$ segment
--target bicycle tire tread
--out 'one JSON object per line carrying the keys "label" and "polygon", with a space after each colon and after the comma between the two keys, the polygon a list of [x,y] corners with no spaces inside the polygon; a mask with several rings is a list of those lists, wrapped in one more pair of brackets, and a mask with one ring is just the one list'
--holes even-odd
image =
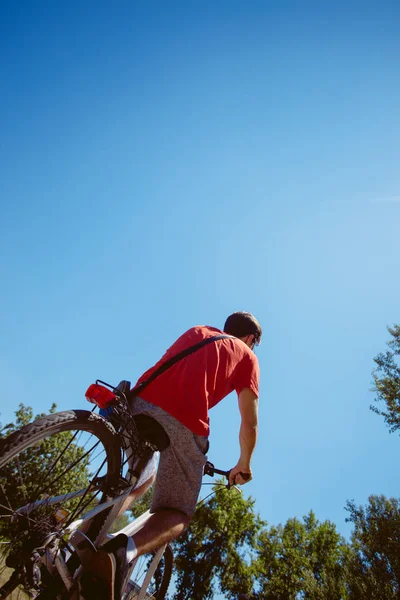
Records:
{"label": "bicycle tire tread", "polygon": [[28,443],[36,436],[53,427],[71,422],[78,424],[88,424],[93,425],[93,430],[98,429],[98,425],[101,424],[100,428],[105,428],[104,431],[108,431],[109,439],[114,441],[119,444],[118,439],[118,435],[113,426],[102,417],[91,412],[83,410],[69,410],[46,416],[24,426],[20,429],[12,433],[8,436],[0,440],[0,468],[7,460],[7,455],[18,446],[24,447]]}

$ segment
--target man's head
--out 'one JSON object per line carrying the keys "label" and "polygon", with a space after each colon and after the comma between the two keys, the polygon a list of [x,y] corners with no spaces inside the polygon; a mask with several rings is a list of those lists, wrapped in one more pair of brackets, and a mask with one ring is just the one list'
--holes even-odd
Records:
{"label": "man's head", "polygon": [[226,320],[224,327],[224,332],[237,337],[242,340],[251,348],[260,343],[262,334],[262,330],[258,321],[251,313],[239,311],[232,314]]}

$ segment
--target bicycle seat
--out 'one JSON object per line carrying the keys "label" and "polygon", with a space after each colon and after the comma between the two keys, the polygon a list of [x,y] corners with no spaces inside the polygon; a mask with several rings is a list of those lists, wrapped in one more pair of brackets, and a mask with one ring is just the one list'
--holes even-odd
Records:
{"label": "bicycle seat", "polygon": [[138,414],[133,416],[137,428],[141,439],[156,447],[160,452],[165,449],[170,445],[169,437],[163,428],[156,420],[149,416],[144,414]]}
{"label": "bicycle seat", "polygon": [[122,392],[125,396],[126,397],[128,397],[131,385],[131,382],[126,380],[122,380],[118,385],[116,388],[116,390],[118,390]]}

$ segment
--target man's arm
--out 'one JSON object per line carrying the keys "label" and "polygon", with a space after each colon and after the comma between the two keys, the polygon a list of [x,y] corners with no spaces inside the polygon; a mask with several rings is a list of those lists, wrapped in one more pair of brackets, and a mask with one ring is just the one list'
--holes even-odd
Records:
{"label": "man's arm", "polygon": [[[236,483],[241,485],[252,479],[252,473],[250,465],[253,452],[257,442],[258,426],[258,400],[253,391],[248,388],[244,388],[239,394],[239,408],[241,416],[241,423],[239,436],[240,450],[240,457],[236,466],[231,470],[229,480],[230,484]],[[240,473],[249,474],[249,479],[243,479]]]}

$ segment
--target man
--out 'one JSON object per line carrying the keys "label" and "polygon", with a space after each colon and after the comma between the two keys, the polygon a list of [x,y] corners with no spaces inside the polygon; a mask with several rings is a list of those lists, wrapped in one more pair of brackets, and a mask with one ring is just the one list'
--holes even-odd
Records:
{"label": "man", "polygon": [[[195,509],[201,485],[208,447],[209,425],[208,411],[234,390],[237,392],[241,419],[239,438],[240,451],[238,463],[230,471],[229,483],[242,485],[252,478],[251,461],[257,439],[259,368],[253,349],[261,340],[262,331],[259,322],[251,313],[237,312],[229,316],[225,323],[224,332],[228,337],[214,341],[182,359],[152,381],[133,402],[132,410],[134,414],[146,414],[159,422],[170,438],[170,446],[161,452],[149,518],[141,529],[130,539],[123,535],[118,536],[103,546],[102,552],[107,554],[114,566],[109,570],[114,574],[111,586],[114,591],[114,599],[119,600],[128,562],[132,561],[135,557],[152,551],[180,535],[190,522]],[[182,351],[208,338],[221,335],[223,331],[207,326],[197,326],[188,330],[170,347],[158,363],[139,378],[137,385],[146,380],[165,362]]]}

